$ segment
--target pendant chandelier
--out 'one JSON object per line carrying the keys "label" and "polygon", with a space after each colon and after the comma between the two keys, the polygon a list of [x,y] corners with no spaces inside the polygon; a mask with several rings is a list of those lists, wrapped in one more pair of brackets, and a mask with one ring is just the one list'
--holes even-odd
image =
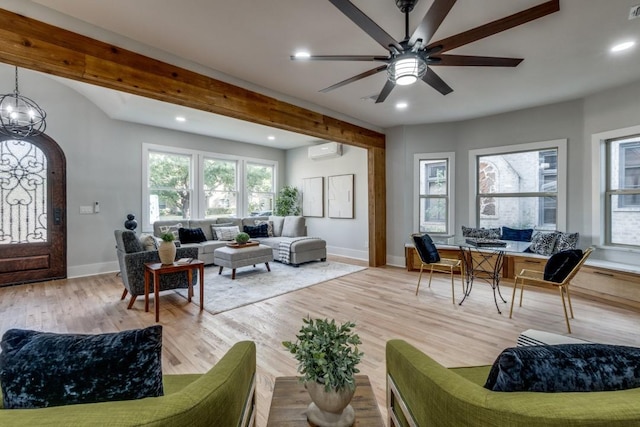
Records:
{"label": "pendant chandelier", "polygon": [[46,126],[45,118],[46,114],[34,101],[24,96],[20,95],[18,85],[18,68],[15,66],[15,91],[10,94],[0,95],[0,134],[16,139],[20,139],[44,133]]}

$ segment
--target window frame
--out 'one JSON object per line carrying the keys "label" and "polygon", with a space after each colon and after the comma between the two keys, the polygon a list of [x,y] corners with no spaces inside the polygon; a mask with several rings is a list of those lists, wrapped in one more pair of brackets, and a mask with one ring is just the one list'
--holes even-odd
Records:
{"label": "window frame", "polygon": [[237,209],[238,217],[248,216],[248,198],[245,183],[247,163],[273,166],[273,178],[274,198],[277,187],[279,161],[218,153],[210,151],[195,150],[171,146],[142,143],[142,186],[141,214],[142,222],[141,227],[142,231],[148,232],[152,230],[152,224],[150,220],[150,213],[148,207],[149,193],[148,180],[149,152],[160,152],[168,154],[185,155],[191,156],[191,167],[190,174],[192,179],[191,216],[187,219],[201,219],[205,217],[206,207],[206,200],[204,186],[204,160],[207,159],[237,162]]}
{"label": "window frame", "polygon": [[[480,213],[478,208],[480,197],[477,178],[479,158],[485,156],[492,156],[523,152],[542,151],[553,149],[557,149],[557,206],[556,229],[566,231],[567,221],[567,170],[568,166],[567,155],[567,138],[546,141],[526,143],[469,150],[469,210],[469,227],[477,227],[480,222]],[[520,193],[489,193],[493,197],[497,198],[532,197],[544,197],[544,192]]]}
{"label": "window frame", "polygon": [[414,207],[413,209],[414,215],[413,219],[414,229],[420,231],[420,202],[423,197],[420,193],[420,163],[422,160],[433,161],[442,160],[447,162],[447,190],[445,195],[435,195],[427,198],[445,199],[447,208],[445,216],[446,231],[443,233],[429,232],[429,234],[448,237],[455,235],[455,218],[454,214],[455,210],[455,152],[442,152],[440,153],[418,153],[414,154],[414,193],[413,201]]}
{"label": "window frame", "polygon": [[[271,186],[272,190],[269,192],[251,192],[257,194],[265,194],[269,195],[272,201],[272,205],[271,212],[275,208],[276,188],[276,176],[277,170],[275,166],[272,162],[251,160],[247,160],[245,163],[244,172],[244,177],[245,183],[247,182],[248,166],[251,165],[271,167],[273,171],[272,174],[272,182]],[[249,206],[250,202],[249,197],[250,192],[247,190],[247,186],[246,183],[243,187],[246,191],[244,192],[246,211],[246,215],[250,215]]]}

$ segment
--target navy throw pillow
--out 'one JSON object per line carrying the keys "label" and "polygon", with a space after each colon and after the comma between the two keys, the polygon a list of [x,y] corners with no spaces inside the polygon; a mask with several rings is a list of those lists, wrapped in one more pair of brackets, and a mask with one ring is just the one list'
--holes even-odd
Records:
{"label": "navy throw pillow", "polygon": [[269,237],[268,232],[268,224],[264,223],[256,226],[249,226],[245,225],[243,228],[244,232],[246,232],[252,238],[264,238]]}
{"label": "navy throw pillow", "polygon": [[504,226],[502,228],[502,240],[519,241],[530,242],[532,238],[533,233],[534,229],[514,229]]}
{"label": "navy throw pillow", "polygon": [[436,247],[431,238],[427,233],[422,235],[413,235],[413,238],[416,249],[418,252],[421,259],[424,263],[435,263],[440,261],[440,257]]}
{"label": "navy throw pillow", "polygon": [[207,240],[202,229],[200,228],[195,228],[191,229],[185,228],[179,228],[178,232],[179,234],[179,241],[184,244],[191,243],[199,243],[203,242]]}
{"label": "navy throw pillow", "polygon": [[498,356],[491,369],[484,387],[492,391],[513,392],[525,391],[536,392],[582,392],[622,390],[640,387],[640,348],[600,344],[562,344],[558,345],[530,346],[507,348]]}
{"label": "navy throw pillow", "polygon": [[156,325],[143,329],[95,335],[60,334],[17,329],[10,329],[2,336],[0,359],[0,381],[2,389],[3,409],[38,408],[75,404],[137,399],[163,395],[162,371],[161,366],[162,326]]}
{"label": "navy throw pillow", "polygon": [[573,269],[580,261],[583,255],[582,250],[578,249],[568,250],[559,252],[551,256],[546,263],[543,276],[544,280],[560,283],[564,280]]}

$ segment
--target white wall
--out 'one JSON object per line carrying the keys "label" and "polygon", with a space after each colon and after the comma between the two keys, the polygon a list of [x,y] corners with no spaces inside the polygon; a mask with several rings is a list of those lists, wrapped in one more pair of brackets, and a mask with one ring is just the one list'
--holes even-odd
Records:
{"label": "white wall", "polygon": [[[44,75],[20,69],[20,92],[34,100],[47,112],[47,134],[59,144],[66,156],[67,184],[68,277],[118,270],[115,248],[114,229],[121,229],[128,213],[133,213],[140,220],[142,205],[141,158],[142,154],[141,143],[150,143],[278,161],[278,187],[284,185],[286,173],[285,169],[286,155],[284,150],[235,142],[112,120],[85,98],[76,92]],[[0,72],[0,93],[13,92],[13,68],[1,67]],[[96,201],[100,202],[100,214],[79,215],[79,206],[92,205]]]}
{"label": "white wall", "polygon": [[[588,96],[582,99],[533,108],[466,121],[431,125],[420,125],[397,127],[387,131],[387,194],[388,240],[387,255],[390,264],[404,265],[404,245],[413,229],[411,172],[414,153],[425,152],[456,151],[455,232],[460,235],[460,226],[469,224],[469,190],[468,158],[469,150],[567,138],[568,142],[568,174],[567,231],[580,233],[580,246],[585,247],[591,245],[593,233],[592,227],[593,207],[591,181],[592,168],[591,137],[594,133],[640,125],[640,81],[624,86]],[[637,264],[637,252],[617,251],[600,248],[591,257],[633,264]]]}
{"label": "white wall", "polygon": [[[322,237],[327,241],[327,251],[331,254],[366,260],[368,260],[368,182],[367,151],[361,148],[343,145],[343,155],[338,158],[315,160],[308,159],[306,147],[287,151],[286,171],[287,183],[296,187],[302,191],[302,178],[324,177],[324,217],[310,217],[306,219],[308,235]],[[327,204],[327,176],[354,174],[354,219],[336,218],[329,218]]]}

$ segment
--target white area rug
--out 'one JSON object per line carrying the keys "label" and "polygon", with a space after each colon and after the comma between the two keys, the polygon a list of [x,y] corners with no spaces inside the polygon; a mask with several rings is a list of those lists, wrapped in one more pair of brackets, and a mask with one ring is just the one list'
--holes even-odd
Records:
{"label": "white area rug", "polygon": [[[231,280],[231,269],[224,268],[222,275],[218,275],[219,267],[213,265],[205,267],[205,282],[204,309],[213,314],[219,313],[264,300],[352,273],[366,269],[366,267],[357,266],[336,262],[327,261],[302,264],[298,268],[276,262],[269,263],[272,272],[267,272],[265,264],[259,264],[254,268],[250,266],[236,269],[236,280]],[[197,285],[194,289],[194,303],[199,304],[199,290]],[[177,290],[179,294],[186,298],[186,290]]]}

